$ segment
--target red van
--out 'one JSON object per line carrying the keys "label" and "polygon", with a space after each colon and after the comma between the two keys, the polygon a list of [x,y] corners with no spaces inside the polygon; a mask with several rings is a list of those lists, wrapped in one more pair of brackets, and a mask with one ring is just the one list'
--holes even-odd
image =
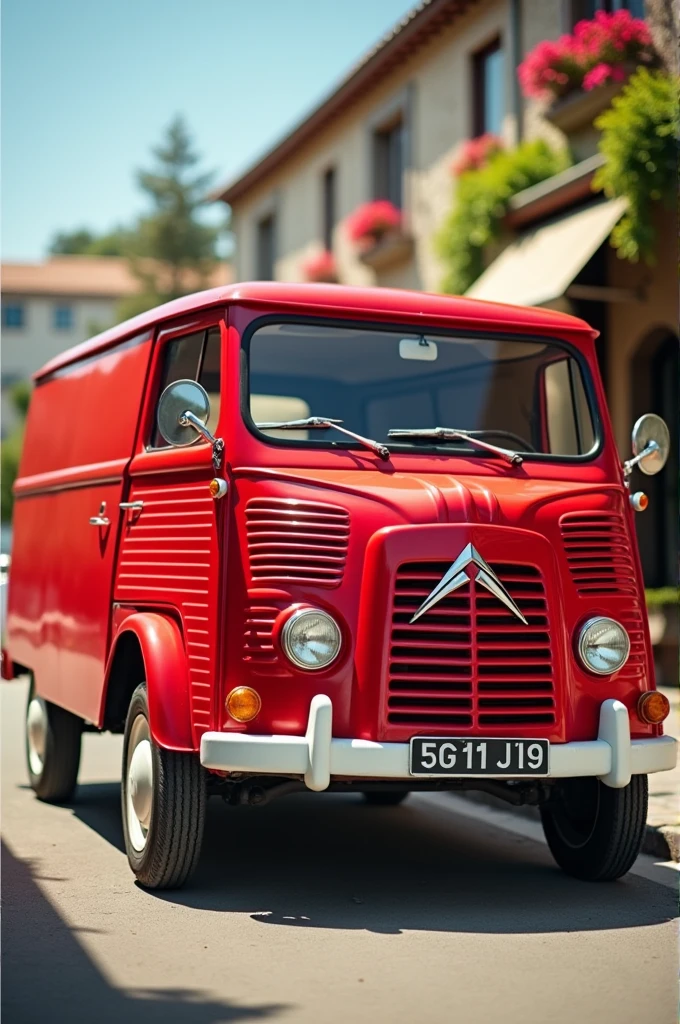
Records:
{"label": "red van", "polygon": [[477,789],[540,807],[547,841],[561,868],[583,879],[616,879],[630,868],[639,850],[646,819],[647,773],[673,768],[676,742],[661,731],[669,703],[656,689],[633,518],[647,501],[628,487],[634,465],[647,474],[660,471],[668,455],[669,431],[657,416],[644,416],[633,428],[633,458],[622,467],[615,447],[593,345],[596,333],[584,322],[555,312],[400,291],[262,283],[224,287],[177,300],[110,330],[53,360],[36,375],[16,496],[5,666],[31,676],[26,738],[30,783],[41,800],[67,801],[75,791],[83,728],[123,733],[122,814],[129,862],[140,883],[151,888],[183,884],[198,859],[207,795],[255,805],[296,789],[362,793],[370,804],[398,804],[409,791]]}

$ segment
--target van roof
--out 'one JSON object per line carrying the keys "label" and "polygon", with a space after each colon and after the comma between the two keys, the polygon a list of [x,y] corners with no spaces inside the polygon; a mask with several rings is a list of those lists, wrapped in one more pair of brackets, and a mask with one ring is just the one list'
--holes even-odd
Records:
{"label": "van roof", "polygon": [[373,313],[403,316],[404,320],[411,322],[424,318],[447,320],[460,327],[478,327],[480,319],[499,329],[516,330],[521,327],[539,330],[578,332],[593,338],[598,334],[584,321],[567,314],[539,307],[525,307],[455,296],[385,288],[363,288],[325,284],[305,284],[281,282],[251,282],[227,285],[202,291],[168,302],[120,324],[56,356],[33,375],[38,380],[71,363],[87,358],[113,346],[126,338],[145,332],[158,323],[211,307],[237,303],[259,306],[263,308],[274,307],[278,311],[311,313],[317,307],[323,307],[324,312],[354,312],[361,319]]}

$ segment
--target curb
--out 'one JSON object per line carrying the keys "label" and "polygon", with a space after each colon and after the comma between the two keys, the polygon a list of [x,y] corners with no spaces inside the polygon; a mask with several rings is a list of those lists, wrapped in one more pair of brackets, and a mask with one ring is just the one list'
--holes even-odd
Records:
{"label": "curb", "polygon": [[[680,827],[670,825],[664,826],[655,826],[647,824],[641,852],[662,860],[680,862]],[[456,791],[456,795],[472,802],[482,804],[538,822],[540,818],[538,809],[530,805],[513,805],[484,792],[468,790],[469,791]]]}

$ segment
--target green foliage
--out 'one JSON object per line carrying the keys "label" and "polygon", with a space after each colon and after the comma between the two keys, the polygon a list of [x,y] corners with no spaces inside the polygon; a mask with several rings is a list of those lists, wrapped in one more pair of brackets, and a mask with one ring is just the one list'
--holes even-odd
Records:
{"label": "green foliage", "polygon": [[445,221],[436,241],[438,250],[448,269],[442,287],[445,292],[462,295],[479,276],[484,268],[484,249],[494,239],[498,237],[509,201],[513,195],[548,178],[569,166],[570,158],[566,151],[552,149],[541,139],[523,143],[513,150],[502,150],[491,156],[487,164],[479,169],[463,173],[458,179],[454,208]]}
{"label": "green foliage", "polygon": [[21,421],[10,435],[2,443],[0,450],[0,517],[3,522],[9,522],[11,518],[13,505],[13,497],[12,488],[18,472],[23,439],[25,417],[27,412],[31,392],[30,385],[26,380],[15,383],[9,394],[9,400]]}
{"label": "green foliage", "polygon": [[678,104],[678,80],[660,71],[641,67],[631,77],[620,95],[614,98],[610,107],[594,123],[602,133],[599,147],[606,159],[606,164],[598,170],[593,182],[593,188],[603,190],[608,197],[626,197],[628,205],[627,211],[612,233],[611,242],[621,258],[637,262],[641,257],[652,264],[655,238],[652,223],[652,204],[660,200],[671,206],[677,190],[677,149],[680,132],[680,116]]}
{"label": "green foliage", "polygon": [[193,171],[200,158],[194,151],[188,130],[182,118],[178,116],[169,127],[162,143],[153,150],[157,165],[151,170],[138,173],[138,183],[151,202],[152,211],[140,219],[131,238],[130,255],[131,269],[140,282],[140,293],[124,301],[119,312],[122,317],[128,317],[205,285],[218,258],[216,248],[220,229],[203,223],[199,216],[212,175]]}
{"label": "green foliage", "polygon": [[123,228],[118,228],[99,237],[85,227],[69,232],[60,232],[55,235],[49,246],[49,252],[53,255],[84,255],[107,256],[124,256],[130,245],[129,231]]}
{"label": "green foliage", "polygon": [[646,604],[648,608],[656,608],[668,605],[676,605],[680,604],[680,588],[676,587],[662,587],[664,588],[650,589],[645,590],[645,594]]}

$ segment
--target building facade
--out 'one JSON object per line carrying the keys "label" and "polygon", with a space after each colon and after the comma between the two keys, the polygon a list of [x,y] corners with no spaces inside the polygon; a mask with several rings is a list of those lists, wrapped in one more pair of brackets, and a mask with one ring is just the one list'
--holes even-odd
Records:
{"label": "building facade", "polygon": [[[26,380],[45,363],[63,351],[114,325],[118,320],[118,305],[121,300],[138,292],[140,287],[139,280],[131,273],[127,260],[117,257],[60,255],[39,263],[3,263],[1,268],[2,430],[3,438],[14,424],[15,416],[8,394],[18,381]],[[221,264],[203,287],[225,283],[229,280],[229,267]],[[194,280],[187,280],[187,292],[202,286]]]}
{"label": "building facade", "polygon": [[[611,84],[569,99],[553,116],[546,103],[522,97],[515,69],[540,41],[555,39],[598,11],[629,10],[634,17],[644,17],[644,0],[424,0],[350,72],[340,86],[261,159],[213,197],[230,204],[236,245],[235,278],[303,281],[310,257],[331,251],[333,275],[342,283],[441,290],[444,268],[437,251],[436,236],[455,199],[452,165],[468,140],[490,132],[501,137],[506,146],[537,137],[570,150],[573,167],[513,197],[502,244],[489,254],[489,266],[468,293],[479,297],[562,309],[583,317],[599,330],[598,353],[621,457],[629,457],[631,424],[645,411],[659,412],[674,429],[678,421],[677,229],[673,215],[657,212],[657,257],[654,267],[622,261],[609,245],[609,236],[625,206],[593,193],[592,178],[601,161],[593,121],[622,86]],[[647,586],[675,585],[677,578],[677,452],[659,478],[638,477],[633,483],[650,493],[650,509],[637,520]],[[401,211],[401,227],[367,252],[353,245],[347,227],[352,214],[363,202],[384,198]]]}
{"label": "building facade", "polygon": [[28,379],[37,369],[54,356],[116,322],[116,308],[119,301],[138,290],[138,284],[129,271],[125,260],[113,257],[55,256],[42,263],[2,263],[1,340],[2,344],[2,430],[4,435],[13,423],[12,405],[6,399],[8,392],[17,381]]}

